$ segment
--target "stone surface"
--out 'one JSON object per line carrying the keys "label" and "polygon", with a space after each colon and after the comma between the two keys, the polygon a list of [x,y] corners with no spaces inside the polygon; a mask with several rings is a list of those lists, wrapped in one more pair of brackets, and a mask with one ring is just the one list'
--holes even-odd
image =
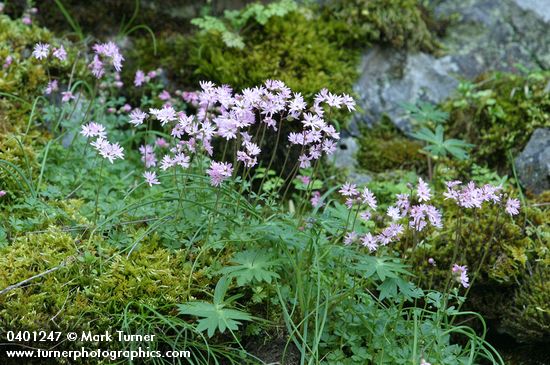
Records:
{"label": "stone surface", "polygon": [[359,149],[358,141],[352,137],[341,138],[338,144],[337,149],[334,153],[332,162],[333,162],[334,167],[345,171],[347,180],[360,186],[364,185],[370,182],[373,178],[368,174],[357,170],[357,163],[356,155]]}
{"label": "stone surface", "polygon": [[519,179],[523,186],[529,191],[538,194],[546,190],[550,189],[550,128],[540,128],[534,131],[527,145],[520,155],[516,158],[515,163],[516,170]]}
{"label": "stone surface", "polygon": [[337,148],[333,155],[333,164],[336,168],[352,170],[356,168],[357,162],[355,157],[359,149],[359,145],[355,138],[350,137],[346,137],[341,139],[338,144]]}
{"label": "stone surface", "polygon": [[513,0],[517,5],[524,9],[533,11],[537,15],[547,22],[550,22],[550,0]]}
{"label": "stone surface", "polygon": [[378,122],[382,115],[388,115],[398,127],[405,131],[410,130],[410,124],[401,107],[402,103],[414,103],[420,100],[436,103],[441,102],[452,95],[460,79],[472,79],[484,72],[494,70],[515,72],[517,63],[528,68],[541,68],[550,69],[550,0],[432,0],[436,17],[446,17],[457,14],[460,20],[451,23],[447,31],[447,35],[441,40],[444,50],[444,56],[438,57],[423,53],[410,53],[390,49],[372,48],[364,54],[361,66],[361,76],[355,86],[359,104],[364,112],[357,115],[350,128],[352,134],[357,133],[359,123],[372,124]]}

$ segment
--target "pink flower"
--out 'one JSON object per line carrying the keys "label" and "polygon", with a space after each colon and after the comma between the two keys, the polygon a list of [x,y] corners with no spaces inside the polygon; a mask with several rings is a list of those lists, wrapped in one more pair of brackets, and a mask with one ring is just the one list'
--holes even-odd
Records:
{"label": "pink flower", "polygon": [[31,25],[32,23],[32,18],[31,20],[30,16],[25,16],[21,19],[23,24],[27,25]]}
{"label": "pink flower", "polygon": [[360,217],[363,221],[367,221],[370,220],[371,216],[371,213],[368,211],[364,211],[362,212],[361,212],[359,216],[360,216]]}
{"label": "pink flower", "polygon": [[84,136],[84,137],[91,138],[97,137],[104,138],[106,137],[105,127],[103,125],[93,122],[89,122],[91,123],[86,124],[81,127],[81,130],[80,134]]}
{"label": "pink flower", "polygon": [[368,188],[364,188],[361,194],[361,199],[363,204],[367,204],[372,210],[376,210],[377,206],[377,201],[374,195]]}
{"label": "pink flower", "polygon": [[356,203],[356,199],[354,198],[347,198],[345,202],[345,206],[349,209],[352,209],[353,205]]}
{"label": "pink flower", "polygon": [[355,188],[357,188],[356,184],[352,184],[348,182],[346,182],[339,191],[340,194],[347,197],[351,197],[355,196],[359,194],[358,190]]}
{"label": "pink flower", "polygon": [[346,245],[350,245],[356,241],[358,237],[357,233],[355,232],[351,232],[347,233],[344,239],[344,244]]}
{"label": "pink flower", "polygon": [[0,197],[2,197],[6,195],[7,194],[4,190],[0,190]]}
{"label": "pink flower", "polygon": [[400,215],[400,211],[397,207],[393,206],[389,206],[387,210],[387,216],[388,216],[394,221],[398,220],[402,217]]}
{"label": "pink flower", "polygon": [[310,200],[313,207],[315,208],[319,208],[323,206],[324,204],[321,198],[321,193],[318,191],[314,191]]}
{"label": "pink flower", "polygon": [[103,76],[105,72],[103,63],[100,59],[98,55],[95,55],[92,61],[88,66],[88,67],[91,71],[91,72],[95,77],[99,79]]}
{"label": "pink flower", "polygon": [[165,106],[161,109],[150,108],[149,113],[154,116],[160,121],[162,126],[163,126],[169,122],[175,121],[176,119],[176,113],[174,109],[170,106]]}
{"label": "pink flower", "polygon": [[212,161],[210,167],[207,171],[207,173],[210,177],[211,181],[211,185],[214,186],[219,187],[223,181],[227,179],[232,176],[233,171],[232,164],[225,162],[218,162]]}
{"label": "pink flower", "polygon": [[185,155],[184,154],[180,152],[181,153],[177,153],[172,160],[173,163],[178,165],[183,168],[186,169],[189,167],[190,163],[190,157]]}
{"label": "pink flower", "polygon": [[397,197],[396,206],[402,211],[403,215],[407,212],[410,206],[409,197],[409,195],[407,194],[397,194]]}
{"label": "pink flower", "polygon": [[50,81],[49,81],[46,87],[44,92],[46,95],[50,95],[53,91],[54,92],[58,90],[58,81],[56,80],[52,80]]}
{"label": "pink flower", "polygon": [[137,126],[143,124],[144,121],[147,116],[147,114],[139,109],[135,109],[129,114],[130,118],[129,123],[134,125]]}
{"label": "pink flower", "polygon": [[129,104],[125,104],[121,107],[121,111],[127,113],[131,111],[132,109],[132,108]]}
{"label": "pink flower", "polygon": [[519,214],[520,204],[519,200],[515,199],[509,198],[506,203],[506,206],[505,211],[511,216],[513,216]]}
{"label": "pink flower", "polygon": [[112,144],[102,137],[98,137],[95,141],[90,144],[99,152],[101,156],[108,160],[112,163],[117,159],[123,159],[124,157],[123,148],[117,143]]}
{"label": "pink flower", "polygon": [[145,75],[143,71],[141,70],[137,70],[135,74],[134,83],[135,86],[138,87],[142,86],[145,81]]}
{"label": "pink flower", "polygon": [[242,151],[238,151],[237,154],[237,161],[242,162],[243,162],[245,166],[249,168],[254,167],[257,163],[257,159],[258,158],[249,156],[246,152]]}
{"label": "pink flower", "polygon": [[166,90],[164,90],[158,95],[159,99],[165,101],[170,99],[171,97],[170,93]]}
{"label": "pink flower", "polygon": [[60,48],[54,48],[53,51],[53,56],[57,58],[57,59],[61,61],[65,61],[67,57],[67,54],[63,46],[58,47]]}
{"label": "pink flower", "polygon": [[162,160],[161,163],[161,169],[164,171],[174,166],[175,164],[174,160],[168,155],[165,155]]}
{"label": "pink flower", "polygon": [[310,177],[309,176],[305,176],[299,175],[298,178],[304,186],[305,185],[309,185],[311,181]]}
{"label": "pink flower", "polygon": [[430,190],[427,183],[424,182],[422,178],[419,178],[418,181],[417,192],[417,196],[420,202],[429,201],[431,197]]}
{"label": "pink flower", "polygon": [[428,263],[433,266],[436,266],[436,262],[435,259],[434,259],[430,257],[428,260]]}
{"label": "pink flower", "polygon": [[344,93],[343,95],[342,93],[342,102],[347,108],[349,112],[353,111],[355,110],[355,106],[356,104],[353,98],[350,96]]}
{"label": "pink flower", "polygon": [[375,252],[378,247],[378,242],[377,244],[378,239],[369,232],[370,233],[365,234],[361,239],[361,243],[363,246],[368,248],[370,252]]}
{"label": "pink flower", "polygon": [[113,66],[117,72],[120,72],[122,68],[122,61],[124,61],[123,57],[120,53],[118,46],[113,42],[108,42],[106,43],[99,43],[95,44],[93,48],[96,54],[102,56],[109,58]]}
{"label": "pink flower", "polygon": [[298,159],[300,168],[307,168],[311,167],[311,160],[308,155],[303,154],[301,155],[300,155]]}
{"label": "pink flower", "polygon": [[8,55],[5,60],[4,65],[3,63],[3,68],[5,69],[10,68],[8,67],[12,64],[13,60],[13,57],[10,55]]}
{"label": "pink flower", "polygon": [[145,168],[148,168],[156,166],[157,162],[156,157],[154,153],[154,147],[150,145],[143,145],[139,147],[139,151],[142,156],[141,159],[145,166]]}
{"label": "pink flower", "polygon": [[382,245],[385,245],[391,242],[398,236],[402,233],[404,229],[402,225],[401,224],[391,223],[390,226],[384,229],[377,239]]}
{"label": "pink flower", "polygon": [[62,92],[62,102],[67,102],[75,99],[75,97],[72,93],[71,91],[64,91],[66,92]]}
{"label": "pink flower", "polygon": [[158,146],[160,148],[165,148],[169,146],[168,142],[163,138],[157,138],[155,142],[156,146]]}
{"label": "pink flower", "polygon": [[328,155],[329,155],[333,154],[336,150],[336,144],[333,140],[325,139],[322,144],[322,148],[324,152]]}
{"label": "pink flower", "polygon": [[156,175],[156,172],[152,171],[153,172],[145,171],[143,175],[143,176],[145,179],[146,183],[148,183],[150,187],[160,184],[160,183]]}
{"label": "pink flower", "polygon": [[459,266],[461,265],[454,264],[452,268],[452,271],[455,276],[455,278],[464,288],[468,288],[469,286],[469,280],[467,272],[467,266]]}
{"label": "pink flower", "polygon": [[37,43],[34,47],[32,54],[35,58],[41,60],[48,57],[50,50],[49,51],[50,46],[49,44]]}

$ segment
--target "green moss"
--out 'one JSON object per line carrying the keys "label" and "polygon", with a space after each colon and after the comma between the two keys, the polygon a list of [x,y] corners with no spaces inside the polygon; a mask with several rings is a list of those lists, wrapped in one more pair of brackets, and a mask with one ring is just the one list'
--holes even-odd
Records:
{"label": "green moss", "polygon": [[375,44],[391,46],[395,48],[404,48],[412,50],[420,50],[428,52],[434,52],[441,48],[436,38],[436,33],[444,31],[443,22],[436,21],[428,10],[422,6],[422,2],[417,0],[338,0],[328,2],[321,8],[325,17],[340,22],[339,35],[340,43],[348,47],[361,48]]}
{"label": "green moss", "polygon": [[219,84],[228,84],[238,90],[260,84],[269,79],[280,79],[295,91],[299,91],[309,97],[326,86],[333,92],[346,92],[350,94],[356,75],[357,52],[342,49],[327,36],[332,23],[317,19],[310,19],[298,12],[293,12],[287,16],[271,18],[264,26],[251,22],[242,35],[247,46],[243,50],[227,47],[217,33],[199,33],[191,38],[180,35],[163,36],[159,43],[158,56],[152,54],[150,41],[146,39],[136,41],[135,52],[131,58],[140,59],[139,64],[133,67],[154,68],[160,66],[175,73],[169,76],[187,86],[196,85],[202,80],[210,80]]}
{"label": "green moss", "polygon": [[[35,147],[43,142],[43,136],[39,133],[34,131],[25,136],[20,136],[10,133],[6,134],[0,133],[0,172],[0,188],[11,193],[20,192],[28,192],[29,188],[28,185],[32,185],[32,179],[36,178],[39,172],[39,165]],[[2,112],[0,109],[0,120],[2,120]]]}
{"label": "green moss", "polygon": [[30,94],[34,94],[39,87],[47,81],[47,75],[43,66],[30,57],[34,44],[38,42],[48,42],[52,39],[52,35],[46,30],[33,25],[31,26],[24,25],[20,20],[12,20],[6,16],[0,14],[0,60],[3,64],[8,56],[11,56],[13,61],[9,67],[5,67],[0,68],[0,91],[7,93],[11,93],[24,97]]}
{"label": "green moss", "polygon": [[407,169],[413,169],[417,171],[421,171],[425,169],[426,163],[425,157],[419,152],[422,147],[418,142],[411,140],[405,136],[388,120],[384,120],[372,128],[363,128],[361,131],[361,136],[359,140],[360,148],[357,155],[357,159],[361,168],[373,172],[383,172],[388,170]]}
{"label": "green moss", "polygon": [[531,274],[526,275],[526,278],[514,295],[513,303],[508,310],[503,324],[508,331],[523,342],[546,341],[550,338],[550,270],[547,262],[538,264]]}
{"label": "green moss", "polygon": [[323,36],[331,23],[315,19],[309,19],[299,13],[295,12],[283,18],[274,17],[264,26],[253,24],[245,35],[246,48],[242,50],[227,48],[215,33],[197,35],[191,47],[189,65],[194,70],[196,75],[220,83],[227,83],[238,89],[254,86],[268,79],[281,79],[292,89],[310,96],[327,86],[333,92],[350,92],[355,76],[356,55],[352,52],[341,49],[337,45]]}
{"label": "green moss", "polygon": [[187,286],[191,268],[185,257],[180,253],[173,254],[165,249],[158,246],[158,240],[154,238],[145,245],[141,245],[128,259],[125,254],[118,254],[110,261],[108,267],[95,279],[90,291],[91,297],[96,303],[107,303],[101,310],[115,314],[120,313],[129,302],[136,301],[155,307],[169,303],[178,303],[186,300]]}
{"label": "green moss", "polygon": [[154,307],[180,303],[186,299],[189,268],[182,253],[178,251],[171,253],[157,246],[154,240],[149,240],[128,258],[125,253],[117,252],[109,247],[102,247],[102,240],[99,236],[83,241],[55,228],[45,233],[28,234],[15,240],[10,246],[0,249],[0,287],[4,288],[56,267],[61,267],[56,271],[46,274],[21,287],[9,291],[0,298],[0,328],[5,329],[54,329],[59,328],[72,331],[91,328],[95,331],[114,327],[123,310],[134,302],[150,305]]}
{"label": "green moss", "polygon": [[501,73],[494,73],[484,76],[475,84],[462,84],[459,89],[461,93],[459,97],[446,103],[443,107],[450,112],[449,134],[463,139],[476,145],[472,154],[474,160],[504,171],[508,165],[508,150],[515,156],[521,151],[528,141],[533,131],[539,127],[548,126],[550,122],[550,95],[547,89],[550,78],[550,72],[533,72],[528,74],[520,75]]}
{"label": "green moss", "polygon": [[[77,324],[81,311],[86,307],[73,305],[64,305],[65,301],[78,296],[78,291],[72,292],[85,277],[85,272],[76,265],[78,254],[78,247],[73,237],[67,234],[55,230],[40,234],[29,234],[25,237],[17,239],[12,245],[2,249],[0,261],[0,287],[5,288],[65,263],[65,266],[54,272],[43,276],[19,288],[9,291],[0,297],[0,314],[1,328],[6,329],[26,328],[33,329],[44,329],[55,328],[57,324],[69,328]],[[63,312],[62,316],[58,316],[56,321],[50,321],[59,311]]]}
{"label": "green moss", "polygon": [[[469,295],[467,305],[472,309],[481,313],[485,318],[508,323],[515,323],[517,319],[510,314],[523,310],[519,300],[511,304],[509,299],[523,290],[521,284],[529,268],[539,265],[546,265],[550,262],[548,232],[550,222],[548,212],[535,207],[526,206],[522,208],[522,213],[513,220],[498,206],[484,207],[482,212],[472,212],[462,215],[457,207],[448,201],[439,201],[435,204],[444,208],[446,220],[443,231],[423,242],[413,249],[409,248],[407,253],[415,270],[422,279],[421,288],[430,286],[443,289],[449,277],[452,264],[457,262],[469,267],[471,278],[479,267],[479,273]],[[455,232],[459,215],[462,216],[461,243],[453,262],[456,238]],[[430,256],[438,262],[436,267],[429,265],[427,260]],[[547,316],[540,326],[548,328]],[[482,264],[481,259],[487,250],[487,254]]]}

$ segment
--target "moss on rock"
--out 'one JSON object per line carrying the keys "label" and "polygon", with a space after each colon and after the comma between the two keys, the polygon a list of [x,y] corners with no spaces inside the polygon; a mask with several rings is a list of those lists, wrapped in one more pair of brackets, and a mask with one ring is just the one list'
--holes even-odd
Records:
{"label": "moss on rock", "polygon": [[357,154],[357,158],[360,168],[374,172],[383,172],[388,170],[407,169],[413,169],[417,171],[423,171],[426,165],[425,158],[420,152],[422,147],[419,143],[408,138],[404,135],[388,120],[384,120],[372,128],[362,128],[361,132],[361,136],[359,140],[360,148]]}
{"label": "moss on rock", "polygon": [[340,33],[339,37],[343,45],[356,48],[363,48],[374,44],[390,46],[398,49],[403,48],[428,52],[436,52],[440,47],[436,34],[444,31],[444,25],[433,18],[429,10],[423,6],[421,1],[415,0],[339,0],[326,2],[322,9],[325,17],[339,21],[341,25],[339,29]]}
{"label": "moss on rock", "polygon": [[547,263],[540,262],[534,269],[532,273],[527,274],[522,284],[514,294],[513,303],[507,310],[503,325],[513,336],[524,342],[550,342],[550,269]]}
{"label": "moss on rock", "polygon": [[550,95],[548,91],[550,72],[533,72],[520,75],[498,72],[482,76],[475,84],[463,83],[459,89],[460,96],[446,103],[443,107],[450,112],[449,131],[451,136],[457,136],[476,145],[472,153],[473,158],[478,161],[506,172],[509,160],[508,151],[515,157],[527,143],[533,131],[537,128],[550,125]]}

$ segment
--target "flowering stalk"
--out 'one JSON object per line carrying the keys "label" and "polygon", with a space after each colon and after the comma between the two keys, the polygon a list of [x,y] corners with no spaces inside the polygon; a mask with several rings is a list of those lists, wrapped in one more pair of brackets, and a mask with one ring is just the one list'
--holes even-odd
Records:
{"label": "flowering stalk", "polygon": [[98,211],[99,199],[100,189],[103,184],[102,176],[104,161],[102,158],[100,165],[99,174],[99,184],[97,185],[96,194],[94,216],[94,225],[98,224],[97,223],[98,215]]}

